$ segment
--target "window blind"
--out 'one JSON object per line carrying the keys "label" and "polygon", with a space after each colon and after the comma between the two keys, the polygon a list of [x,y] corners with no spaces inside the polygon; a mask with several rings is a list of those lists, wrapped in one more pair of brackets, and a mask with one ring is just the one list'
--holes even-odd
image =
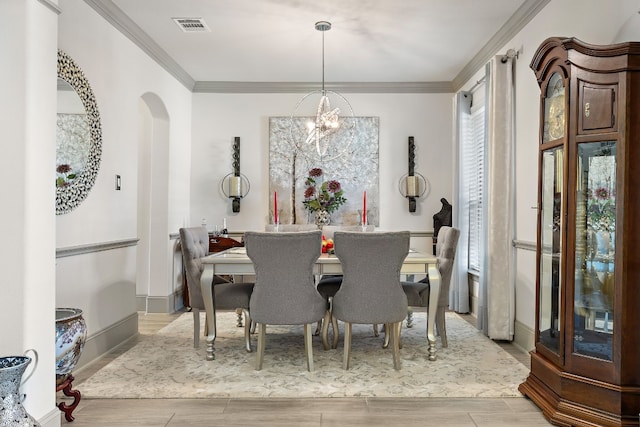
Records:
{"label": "window blind", "polygon": [[484,186],[484,169],[485,157],[484,142],[485,138],[484,125],[485,121],[484,112],[484,104],[475,108],[471,107],[471,116],[469,133],[468,156],[468,163],[465,169],[465,179],[469,184],[469,196],[468,194],[469,205],[469,270],[478,272],[480,269],[480,250],[482,231],[482,217],[484,198],[483,190]]}

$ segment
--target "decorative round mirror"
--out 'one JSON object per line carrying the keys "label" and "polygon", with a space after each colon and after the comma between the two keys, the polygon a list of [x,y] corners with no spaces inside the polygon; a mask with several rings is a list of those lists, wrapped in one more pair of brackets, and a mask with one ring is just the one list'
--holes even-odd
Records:
{"label": "decorative round mirror", "polygon": [[94,184],[100,166],[102,139],[100,117],[93,92],[83,72],[71,58],[64,51],[58,50],[58,62],[57,66],[58,80],[58,96],[56,150],[56,215],[68,213],[78,206],[87,196]]}

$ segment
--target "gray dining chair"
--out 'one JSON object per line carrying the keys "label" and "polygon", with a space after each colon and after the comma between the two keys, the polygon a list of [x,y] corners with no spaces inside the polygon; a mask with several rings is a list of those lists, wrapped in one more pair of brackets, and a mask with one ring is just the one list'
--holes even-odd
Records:
{"label": "gray dining chair", "polygon": [[[451,278],[455,261],[455,256],[460,233],[459,229],[448,226],[442,226],[439,231],[437,237],[436,249],[437,265],[441,278],[440,283],[440,290],[437,307],[435,321],[436,333],[441,337],[442,347],[446,348],[448,344],[446,332],[445,317],[445,312],[449,305],[449,292],[451,284]],[[402,282],[402,286],[408,300],[409,307],[429,307],[429,302],[430,288],[428,276],[418,282]],[[413,313],[411,309],[408,314],[408,325],[411,325]]]}
{"label": "gray dining chair", "polygon": [[253,321],[258,325],[258,341],[256,361],[256,370],[262,369],[266,335],[266,325],[304,325],[304,344],[308,371],[313,371],[312,324],[321,320],[325,312],[325,300],[317,291],[314,284],[313,269],[321,251],[321,232],[317,230],[304,232],[246,232],[244,238],[247,254],[253,263],[255,272],[255,285],[250,302],[250,311]]}
{"label": "gray dining chair", "polygon": [[[343,276],[339,274],[335,275],[323,275],[318,282],[317,288],[320,293],[327,301],[327,310],[321,326],[321,333],[323,346],[324,350],[334,349],[337,348],[339,337],[339,331],[337,322],[332,315],[332,299],[341,286]],[[374,225],[369,225],[365,226],[364,231],[361,225],[349,226],[322,226],[322,232],[324,239],[333,239],[335,231],[366,232],[374,232]],[[333,335],[331,344],[329,342],[328,335],[329,331],[329,325],[332,326]],[[377,325],[374,325],[374,331],[377,337]]]}
{"label": "gray dining chair", "polygon": [[[183,261],[187,282],[194,323],[194,347],[199,348],[200,326],[199,312],[205,308],[201,287],[201,277],[204,269],[201,259],[209,253],[209,235],[205,227],[192,227],[190,228],[180,228],[180,241]],[[212,294],[214,313],[214,340],[217,333],[215,329],[215,310],[233,310],[242,309],[245,319],[244,330],[246,351],[251,352],[250,335],[251,320],[249,310],[250,297],[253,290],[253,283],[232,283],[216,275],[212,282],[213,289]]]}
{"label": "gray dining chair", "polygon": [[400,272],[404,261],[409,251],[410,235],[409,231],[370,233],[344,232],[336,231],[334,237],[336,255],[340,260],[343,272],[342,284],[333,298],[333,317],[345,323],[343,368],[348,370],[351,356],[352,324],[384,324],[386,333],[389,334],[393,355],[394,369],[401,370],[400,349],[400,329],[408,309],[407,298],[400,283]]}

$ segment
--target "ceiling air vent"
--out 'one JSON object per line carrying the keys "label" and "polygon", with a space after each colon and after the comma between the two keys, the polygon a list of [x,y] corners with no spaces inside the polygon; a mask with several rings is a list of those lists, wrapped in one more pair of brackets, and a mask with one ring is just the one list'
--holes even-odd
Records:
{"label": "ceiling air vent", "polygon": [[181,28],[183,32],[210,32],[209,28],[202,18],[172,18],[175,23]]}

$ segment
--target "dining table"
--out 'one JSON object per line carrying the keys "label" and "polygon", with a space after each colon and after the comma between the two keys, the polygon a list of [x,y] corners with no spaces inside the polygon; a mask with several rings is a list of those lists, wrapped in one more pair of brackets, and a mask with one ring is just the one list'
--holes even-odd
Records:
{"label": "dining table", "polygon": [[[244,247],[234,247],[221,252],[213,253],[201,258],[203,266],[203,272],[201,278],[201,288],[205,307],[207,327],[206,346],[206,360],[215,360],[214,346],[216,337],[216,316],[212,293],[212,282],[215,275],[254,275],[255,271],[252,261],[248,256]],[[428,358],[431,362],[436,360],[435,320],[440,289],[440,278],[436,256],[411,248],[402,265],[400,275],[428,275],[430,284],[429,305],[427,309],[427,331],[426,336],[428,347]],[[338,275],[343,274],[339,258],[333,254],[323,253],[315,262],[312,273],[318,278],[323,275]]]}

